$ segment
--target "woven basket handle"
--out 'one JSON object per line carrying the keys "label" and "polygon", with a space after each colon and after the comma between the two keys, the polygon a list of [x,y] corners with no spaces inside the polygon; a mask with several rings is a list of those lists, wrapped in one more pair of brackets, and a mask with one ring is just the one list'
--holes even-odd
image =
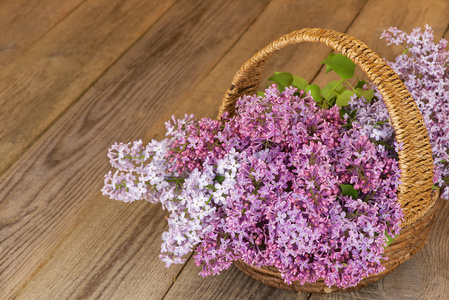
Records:
{"label": "woven basket handle", "polygon": [[274,52],[287,45],[300,43],[304,41],[324,43],[343,54],[359,65],[377,87],[385,102],[389,112],[392,125],[396,132],[397,143],[403,143],[403,150],[399,152],[399,164],[402,171],[401,176],[402,183],[399,187],[398,195],[400,203],[404,211],[404,226],[412,223],[426,213],[432,206],[437,198],[432,194],[433,176],[433,166],[432,151],[423,119],[416,104],[408,90],[398,76],[385,62],[380,56],[371,50],[362,42],[345,34],[331,30],[317,29],[303,29],[283,36],[258,52],[240,68],[234,77],[232,83],[225,96],[219,111],[219,117],[226,111],[233,114],[237,99],[244,95],[254,94],[259,84],[260,76],[266,62]]}

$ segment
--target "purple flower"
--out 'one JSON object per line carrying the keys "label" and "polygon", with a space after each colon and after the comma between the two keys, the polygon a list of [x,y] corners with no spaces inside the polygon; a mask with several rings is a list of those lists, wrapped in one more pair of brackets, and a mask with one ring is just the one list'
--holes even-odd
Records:
{"label": "purple flower", "polygon": [[[396,141],[387,110],[378,92],[371,102],[355,97],[350,101],[349,111],[357,110],[353,120],[347,116],[341,118],[338,106],[326,110],[318,106],[309,94],[289,86],[281,93],[274,84],[266,89],[264,96],[244,96],[237,101],[235,115],[224,114],[220,121],[208,119],[195,120],[192,114],[178,120],[174,118],[166,124],[168,138],[145,145],[140,140],[132,143],[111,145],[108,155],[111,164],[117,171],[107,173],[102,193],[113,199],[129,202],[141,199],[159,203],[169,212],[167,231],[163,232],[160,258],[168,266],[174,263],[184,263],[186,255],[193,251],[196,264],[202,268],[201,275],[206,276],[218,274],[229,267],[237,259],[255,266],[276,266],[287,284],[295,281],[314,282],[322,278],[328,286],[348,287],[356,285],[362,278],[381,271],[386,235],[394,236],[399,233],[403,213],[396,194],[400,181],[400,170],[396,154],[403,149]],[[416,29],[409,35],[393,27],[382,35],[390,44],[404,45],[405,51],[391,65],[408,87],[423,115],[429,135],[435,161],[435,184],[443,189],[442,196],[449,199],[449,190],[446,186],[449,175],[449,115],[448,54],[444,49],[446,42],[433,43],[433,34],[428,26],[424,31]]]}

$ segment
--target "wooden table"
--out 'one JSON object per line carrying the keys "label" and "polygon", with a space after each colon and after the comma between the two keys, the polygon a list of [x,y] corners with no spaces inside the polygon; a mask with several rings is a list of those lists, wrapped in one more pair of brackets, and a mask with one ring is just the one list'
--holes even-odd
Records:
{"label": "wooden table", "polygon": [[[419,253],[386,278],[359,291],[350,293],[321,295],[298,294],[265,286],[244,275],[234,267],[215,277],[201,278],[192,258],[185,263],[167,269],[159,259],[161,234],[167,227],[162,208],[142,201],[128,204],[110,200],[100,194],[104,175],[108,170],[107,148],[116,141],[127,142],[142,138],[146,142],[164,137],[164,123],[173,114],[193,113],[198,117],[216,117],[218,106],[236,71],[252,54],[283,34],[306,27],[328,28],[347,33],[362,40],[387,59],[392,59],[402,49],[387,46],[379,37],[386,28],[394,26],[407,31],[428,24],[435,30],[436,38],[449,37],[449,1],[445,0],[353,0],[337,1],[315,0],[200,0],[57,0],[2,0],[0,6],[0,299],[449,299],[449,204],[443,203],[428,243]],[[274,70],[290,71],[318,84],[328,81],[319,62],[332,50],[322,45],[302,44],[282,50],[269,61],[264,79]]]}

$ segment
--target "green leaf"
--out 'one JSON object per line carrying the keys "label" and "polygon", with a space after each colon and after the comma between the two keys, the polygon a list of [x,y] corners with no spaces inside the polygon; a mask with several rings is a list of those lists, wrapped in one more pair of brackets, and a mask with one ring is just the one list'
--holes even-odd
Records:
{"label": "green leaf", "polygon": [[352,111],[349,115],[351,119],[354,119],[357,113],[357,109],[356,109]]}
{"label": "green leaf", "polygon": [[225,176],[222,175],[218,175],[213,179],[219,182],[220,184],[225,180]]}
{"label": "green leaf", "polygon": [[[325,73],[326,74],[331,71],[332,71],[332,68],[328,65],[326,63],[325,68],[326,66]],[[336,54],[332,52],[328,55],[327,59],[329,59],[336,55]]]}
{"label": "green leaf", "polygon": [[339,111],[340,118],[343,119],[344,119],[344,115],[349,113],[343,108],[345,107],[341,107]]}
{"label": "green leaf", "polygon": [[261,91],[258,91],[257,93],[257,97],[258,96],[264,97],[265,96],[265,92]]}
{"label": "green leaf", "polygon": [[324,99],[328,102],[332,99],[337,97],[337,93],[334,91],[329,92],[331,93],[327,93],[327,97],[322,96],[324,97],[322,98],[326,98]]}
{"label": "green leaf", "polygon": [[379,121],[375,123],[376,127],[378,125],[382,125],[390,122],[388,121]]}
{"label": "green leaf", "polygon": [[306,87],[304,90],[305,92],[309,92],[310,90],[311,95],[315,102],[319,102],[322,99],[320,95],[320,88],[319,86],[314,84],[311,84],[307,86]]}
{"label": "green leaf", "polygon": [[349,90],[345,90],[345,91],[337,96],[337,98],[336,105],[339,107],[347,106],[351,98],[354,94],[354,92]]}
{"label": "green leaf", "polygon": [[304,90],[309,83],[308,83],[306,79],[297,76],[293,76],[293,80],[291,85],[292,85],[300,90]]}
{"label": "green leaf", "polygon": [[363,96],[366,101],[370,103],[374,96],[374,91],[372,90],[364,90],[360,88],[356,88],[355,94],[356,92],[357,96],[361,97]]}
{"label": "green leaf", "polygon": [[344,195],[352,197],[354,199],[358,199],[358,191],[355,189],[354,189],[353,185],[347,184],[340,184],[340,187],[342,191],[341,194],[341,195],[345,196]]}
{"label": "green leaf", "polygon": [[276,73],[269,78],[268,77],[268,81],[272,81],[277,84],[278,88],[281,92],[284,91],[285,87],[288,87],[292,85],[293,80],[293,76],[291,73],[285,72],[273,72]]}
{"label": "green leaf", "polygon": [[433,190],[437,190],[441,188],[435,185],[434,184],[431,188]]}
{"label": "green leaf", "polygon": [[394,240],[394,238],[393,238],[389,235],[388,234],[386,231],[385,234],[387,241],[386,240],[387,246],[385,247],[388,247]]}
{"label": "green leaf", "polygon": [[363,80],[359,80],[357,83],[357,86],[356,84],[355,89],[361,88],[362,90],[363,88],[363,87],[367,82]]}
{"label": "green leaf", "polygon": [[343,93],[346,89],[345,85],[344,87],[343,85],[341,89],[337,89],[336,91],[338,95],[339,94]]}
{"label": "green leaf", "polygon": [[[212,199],[213,198],[213,194],[211,195],[210,196],[208,200],[207,199],[206,205],[208,205]],[[203,211],[205,209],[203,206]],[[216,191],[216,189],[213,190]]]}
{"label": "green leaf", "polygon": [[351,128],[352,126],[352,124],[351,124],[355,117],[357,112],[357,109],[355,109],[352,111],[348,111],[344,108],[346,107],[341,107],[339,112],[340,114],[340,118],[344,120],[345,120],[344,115],[348,115],[350,117],[347,120],[348,123],[346,125],[342,125]]}
{"label": "green leaf", "polygon": [[448,161],[445,159],[443,159],[438,162],[439,163],[445,163]]}
{"label": "green leaf", "polygon": [[352,78],[354,75],[355,67],[355,63],[345,56],[341,54],[337,54],[321,62],[325,64],[338,74],[341,78],[346,79]]}
{"label": "green leaf", "polygon": [[337,96],[337,91],[341,90],[343,87],[342,82],[340,81],[330,81],[326,86],[321,89],[321,96],[327,100],[328,100],[333,97]]}
{"label": "green leaf", "polygon": [[212,191],[216,191],[216,190],[215,186],[211,185],[205,185],[207,186],[203,186],[205,187],[214,190]]}

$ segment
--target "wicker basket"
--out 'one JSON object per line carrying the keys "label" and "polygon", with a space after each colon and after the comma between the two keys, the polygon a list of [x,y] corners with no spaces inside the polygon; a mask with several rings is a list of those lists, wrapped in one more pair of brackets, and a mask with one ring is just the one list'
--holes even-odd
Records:
{"label": "wicker basket", "polygon": [[358,64],[376,86],[383,97],[389,112],[391,121],[396,133],[397,143],[403,143],[403,150],[399,152],[399,165],[401,169],[401,184],[398,190],[398,199],[403,209],[404,217],[400,234],[385,251],[385,255],[389,259],[381,261],[387,270],[363,279],[356,287],[341,289],[335,286],[330,288],[325,285],[323,280],[302,285],[298,282],[294,282],[290,285],[285,284],[278,270],[273,267],[256,268],[240,261],[236,263],[237,267],[248,275],[265,284],[275,287],[299,292],[318,293],[356,290],[378,280],[392,272],[403,262],[407,260],[425,245],[436,213],[439,193],[432,190],[433,167],[432,152],[427,133],[422,117],[412,97],[399,77],[385,62],[380,56],[371,50],[362,42],[345,34],[330,30],[318,29],[303,29],[283,36],[257,53],[241,67],[234,77],[232,83],[225,96],[219,111],[219,117],[226,111],[233,115],[237,99],[244,95],[254,94],[259,84],[260,76],[266,62],[275,51],[287,45],[299,43],[305,41],[323,43],[342,53]]}

